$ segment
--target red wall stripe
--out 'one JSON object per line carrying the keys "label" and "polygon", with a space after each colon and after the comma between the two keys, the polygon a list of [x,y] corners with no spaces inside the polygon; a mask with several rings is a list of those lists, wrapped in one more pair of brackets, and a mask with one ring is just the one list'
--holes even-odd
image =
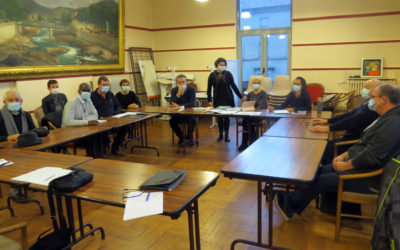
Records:
{"label": "red wall stripe", "polygon": [[[209,72],[211,71],[207,69],[205,70],[193,70],[190,69],[186,70],[176,70],[176,72]],[[167,73],[172,71],[164,70],[158,70],[155,72],[160,73]]]}
{"label": "red wall stripe", "polygon": [[323,43],[308,43],[300,44],[302,43],[296,44],[292,44],[293,47],[304,46],[318,46],[337,45],[345,45],[360,44],[364,44],[383,43],[399,43],[400,41],[400,40],[381,40],[379,41],[361,41],[345,42],[341,42]]}
{"label": "red wall stripe", "polygon": [[318,17],[298,18],[293,18],[292,20],[293,22],[312,21],[321,20],[334,19],[353,18],[369,17],[376,16],[395,15],[400,15],[400,11],[395,11],[391,12],[384,12],[368,13],[354,14],[344,15],[324,16]]}
{"label": "red wall stripe", "polygon": [[[321,71],[338,70],[361,70],[361,68],[352,68],[348,67],[350,68],[292,68],[292,71]],[[385,67],[382,69],[387,70],[400,70],[400,67]]]}
{"label": "red wall stripe", "polygon": [[176,30],[189,29],[208,28],[224,27],[235,26],[235,23],[226,23],[224,24],[217,24],[205,25],[187,26],[174,27],[158,28],[153,29],[151,28],[141,27],[135,26],[125,25],[125,28],[132,29],[142,30],[149,31],[153,31],[151,32],[158,31],[163,31]]}
{"label": "red wall stripe", "polygon": [[173,52],[190,51],[195,51],[212,50],[225,50],[236,49],[236,47],[216,47],[212,48],[198,48],[182,49],[178,49],[162,50],[155,50],[152,52]]}

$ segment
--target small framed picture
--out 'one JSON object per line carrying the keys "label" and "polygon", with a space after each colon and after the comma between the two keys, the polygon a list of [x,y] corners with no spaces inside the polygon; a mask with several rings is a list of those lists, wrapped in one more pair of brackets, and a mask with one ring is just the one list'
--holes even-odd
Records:
{"label": "small framed picture", "polygon": [[361,77],[382,77],[383,75],[383,59],[381,58],[362,58],[361,73]]}

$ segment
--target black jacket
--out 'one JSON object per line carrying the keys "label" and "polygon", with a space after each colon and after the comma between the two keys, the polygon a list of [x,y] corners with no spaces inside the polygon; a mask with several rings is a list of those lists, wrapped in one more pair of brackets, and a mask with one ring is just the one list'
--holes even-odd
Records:
{"label": "black jacket", "polygon": [[328,119],[329,127],[331,131],[347,130],[343,137],[346,140],[357,139],[361,137],[361,134],[366,127],[379,117],[379,116],[376,112],[369,109],[368,106],[367,102],[359,107],[353,110],[332,118]]}
{"label": "black jacket", "polygon": [[[0,141],[6,141],[8,136],[7,130],[5,124],[4,119],[0,111]],[[20,114],[16,116],[13,115],[14,120],[16,124],[19,133],[23,132],[22,131],[22,121],[21,114]],[[35,125],[30,114],[29,113],[24,111],[27,119],[28,126],[28,130],[34,129],[35,127]]]}
{"label": "black jacket", "polygon": [[96,88],[96,90],[91,93],[91,99],[96,109],[100,119],[100,117],[106,117],[115,115],[121,113],[121,105],[112,92],[108,91],[105,98],[98,93]]}
{"label": "black jacket", "polygon": [[193,87],[187,86],[187,88],[184,92],[180,97],[177,97],[177,94],[179,87],[178,85],[171,90],[171,97],[170,102],[173,102],[181,106],[185,106],[185,108],[189,108],[196,107],[195,101],[196,99],[196,91]]}
{"label": "black jacket", "polygon": [[360,142],[349,148],[348,153],[351,161],[355,169],[350,171],[356,173],[373,171],[381,168],[393,157],[397,156],[400,151],[400,106],[396,106],[382,115],[374,122],[362,133]]}
{"label": "black jacket", "polygon": [[117,99],[121,105],[122,109],[126,109],[129,107],[127,106],[134,103],[136,104],[140,107],[142,106],[140,101],[136,94],[132,91],[128,91],[130,92],[126,95],[124,95],[120,92],[119,92],[115,95]]}
{"label": "black jacket", "polygon": [[[231,73],[230,72],[226,70],[222,72],[225,85],[225,88],[218,88],[218,73],[214,71],[209,75],[208,82],[207,92],[208,102],[214,101],[214,107],[220,106],[220,104],[218,104],[218,98],[225,98],[229,99],[229,105],[233,107],[234,105],[234,99],[232,90],[232,88],[235,93],[240,99],[243,98],[234,81],[234,79]],[[211,97],[211,89],[213,89],[213,94]],[[223,96],[227,94],[228,95],[227,97]],[[224,105],[224,103],[221,104]]]}
{"label": "black jacket", "polygon": [[[42,99],[42,107],[45,115],[47,115],[49,113],[56,112],[56,103],[54,103],[54,100],[50,94],[48,95]],[[61,107],[64,108],[64,107],[68,100],[64,93],[59,93],[59,99]]]}
{"label": "black jacket", "polygon": [[311,111],[312,108],[311,103],[311,99],[309,94],[307,91],[303,91],[298,98],[296,96],[294,91],[290,92],[286,99],[284,103],[274,108],[277,109],[283,109],[288,108],[290,107],[295,109],[295,111]]}

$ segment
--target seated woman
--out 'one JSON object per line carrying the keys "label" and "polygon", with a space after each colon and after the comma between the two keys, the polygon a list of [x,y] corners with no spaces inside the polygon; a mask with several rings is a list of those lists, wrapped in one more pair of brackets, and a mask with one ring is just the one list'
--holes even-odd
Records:
{"label": "seated woman", "polygon": [[302,77],[298,77],[294,80],[293,85],[293,91],[289,93],[284,103],[274,108],[275,107],[269,106],[268,108],[271,112],[275,109],[285,109],[291,112],[296,111],[311,111],[311,100],[310,96],[306,90],[306,80]]}
{"label": "seated woman", "polygon": [[139,99],[134,92],[130,90],[130,82],[126,79],[122,79],[120,82],[121,91],[116,94],[116,99],[120,102],[122,109],[128,109],[132,108],[133,109],[141,107],[141,103]]}
{"label": "seated woman", "polygon": [[[264,76],[251,76],[249,83],[248,94],[245,101],[255,101],[254,108],[257,109],[264,109],[268,107],[267,100],[267,93],[263,90],[264,86]],[[244,118],[243,121],[243,125],[242,142],[239,147],[239,151],[243,151],[245,149],[253,142],[257,139],[255,128],[253,124],[258,123],[259,119],[257,118]]]}

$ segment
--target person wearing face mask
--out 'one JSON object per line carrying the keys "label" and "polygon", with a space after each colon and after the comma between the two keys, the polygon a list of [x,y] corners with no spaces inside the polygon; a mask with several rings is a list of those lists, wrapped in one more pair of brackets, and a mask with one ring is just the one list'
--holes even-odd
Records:
{"label": "person wearing face mask", "polygon": [[[321,193],[330,193],[337,192],[339,176],[344,175],[371,172],[382,168],[393,158],[400,154],[400,88],[394,84],[381,84],[373,90],[371,94],[371,106],[380,116],[367,127],[362,132],[360,141],[351,147],[344,153],[334,158],[333,163],[320,167],[313,181],[306,187],[298,187],[294,192],[286,193],[277,193],[274,200],[277,207],[284,219],[289,220],[296,213],[300,214],[316,196]],[[376,176],[370,178],[349,180],[344,183],[343,191],[350,191],[362,193],[372,193],[372,190],[379,190],[380,184],[381,176]]]}
{"label": "person wearing face mask", "polygon": [[[373,122],[379,115],[368,107],[368,101],[372,92],[380,83],[380,81],[376,79],[372,79],[365,82],[361,92],[362,96],[366,101],[364,104],[357,108],[343,114],[327,119],[313,119],[314,126],[310,130],[313,132],[325,132],[347,130],[342,137],[331,140],[329,140],[322,159],[320,163],[325,164],[331,163],[334,155],[334,144],[337,142],[359,139],[363,130]],[[338,154],[345,152],[351,145],[344,145],[338,148]]]}
{"label": "person wearing face mask", "polygon": [[[267,93],[263,90],[264,80],[264,76],[258,76],[250,79],[249,86],[252,86],[252,91],[249,92],[246,98],[246,101],[255,101],[254,109],[264,109],[268,107],[267,100]],[[245,149],[253,142],[257,139],[256,134],[255,127],[250,125],[256,123],[260,120],[256,118],[243,118],[243,125],[242,142],[238,149],[239,151],[243,151]]]}
{"label": "person wearing face mask", "polygon": [[285,109],[291,112],[296,111],[311,111],[311,100],[310,96],[306,90],[306,82],[304,78],[302,77],[298,77],[294,80],[292,88],[293,91],[289,93],[284,103],[274,108],[275,107],[269,106],[268,108],[271,112],[275,109]]}
{"label": "person wearing face mask", "polygon": [[98,125],[98,115],[97,111],[92,102],[90,97],[91,95],[91,89],[89,84],[85,83],[80,83],[78,90],[78,96],[71,100],[67,102],[64,108],[62,123],[62,127],[71,126],[94,126]]}
{"label": "person wearing face mask", "polygon": [[[100,119],[106,117],[113,116],[117,114],[121,113],[121,106],[118,100],[110,90],[110,82],[108,78],[104,76],[98,77],[98,88],[94,91],[93,91],[91,95],[91,99],[97,111],[98,115]],[[123,142],[128,129],[127,127],[123,127],[115,130],[116,136],[113,143],[111,149],[111,154],[116,155],[123,156],[118,151],[119,147],[121,146]],[[108,135],[104,137],[106,148],[107,148],[110,142]]]}
{"label": "person wearing face mask", "polygon": [[[239,91],[234,81],[232,74],[226,70],[227,61],[223,58],[218,58],[215,63],[216,70],[209,75],[208,82],[207,93],[209,105],[215,108],[221,106],[228,106],[235,107],[232,89],[235,93],[243,102],[244,100],[242,95]],[[218,117],[219,136],[217,140],[220,141],[224,138],[226,142],[230,141],[229,135],[229,131],[230,121],[229,117]],[[213,95],[210,94],[213,89]],[[223,138],[223,133],[226,135]]]}
{"label": "person wearing face mask", "polygon": [[116,96],[117,100],[120,102],[122,109],[135,109],[141,107],[141,103],[139,99],[134,92],[130,90],[130,84],[128,80],[124,79],[120,81],[121,92],[117,93]]}
{"label": "person wearing face mask", "polygon": [[29,113],[24,111],[21,107],[22,101],[23,101],[19,93],[15,90],[9,90],[4,94],[3,101],[4,105],[0,112],[0,141],[17,141],[20,134],[28,131],[35,128],[33,121]]}
{"label": "person wearing face mask", "polygon": [[[192,87],[187,85],[187,80],[185,74],[181,74],[176,77],[176,84],[177,86],[172,89],[171,92],[170,107],[176,107],[183,106],[186,108],[191,108],[196,107],[195,101],[196,99],[196,90]],[[179,138],[178,145],[182,145],[186,140],[184,139],[189,140],[193,138],[192,135],[193,133],[195,120],[193,116],[186,116],[172,115],[170,121],[170,126],[174,132]],[[179,126],[180,122],[184,122],[188,124],[188,133],[185,138]]]}
{"label": "person wearing face mask", "polygon": [[42,99],[42,108],[45,115],[41,122],[41,125],[49,127],[48,122],[49,121],[58,128],[61,127],[62,119],[62,115],[64,107],[68,100],[65,94],[59,92],[59,83],[55,80],[50,80],[47,82],[47,86],[50,93]]}

